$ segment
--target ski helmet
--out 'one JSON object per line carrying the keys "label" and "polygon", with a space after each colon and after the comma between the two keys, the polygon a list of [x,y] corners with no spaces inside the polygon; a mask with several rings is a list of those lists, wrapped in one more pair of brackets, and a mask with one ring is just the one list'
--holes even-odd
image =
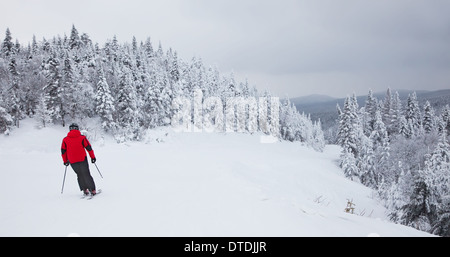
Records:
{"label": "ski helmet", "polygon": [[72,130],[79,130],[79,126],[75,123],[72,123],[69,127],[70,132]]}

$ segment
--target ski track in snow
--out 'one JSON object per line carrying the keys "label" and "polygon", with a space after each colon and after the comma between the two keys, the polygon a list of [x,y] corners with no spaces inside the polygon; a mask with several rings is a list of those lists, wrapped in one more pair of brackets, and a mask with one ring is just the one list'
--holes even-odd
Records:
{"label": "ski track in snow", "polygon": [[[262,145],[259,134],[252,135],[233,133],[223,134],[194,133],[175,133],[170,128],[158,129],[150,132],[147,143],[137,142],[118,144],[111,138],[91,140],[97,159],[97,164],[105,179],[101,179],[94,165],[90,164],[91,173],[97,185],[103,192],[91,200],[81,199],[75,173],[68,166],[64,194],[60,194],[64,171],[60,151],[61,141],[67,133],[67,128],[55,127],[36,129],[34,120],[23,120],[20,128],[13,131],[10,136],[0,136],[0,186],[4,192],[0,195],[0,236],[217,236],[431,236],[426,233],[387,221],[384,207],[374,199],[374,192],[358,183],[346,179],[337,165],[340,148],[328,145],[322,154],[297,143],[283,142]],[[348,198],[356,204],[355,214],[344,213]],[[156,142],[155,137],[163,139],[163,143]]]}

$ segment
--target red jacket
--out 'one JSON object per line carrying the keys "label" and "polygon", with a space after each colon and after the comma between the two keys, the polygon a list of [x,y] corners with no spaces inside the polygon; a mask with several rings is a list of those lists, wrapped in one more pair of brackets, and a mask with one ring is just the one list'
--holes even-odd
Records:
{"label": "red jacket", "polygon": [[62,157],[65,164],[68,160],[71,164],[75,163],[84,161],[87,155],[85,149],[87,150],[91,159],[95,158],[94,152],[87,138],[81,134],[79,130],[71,130],[68,134],[63,140],[61,148]]}

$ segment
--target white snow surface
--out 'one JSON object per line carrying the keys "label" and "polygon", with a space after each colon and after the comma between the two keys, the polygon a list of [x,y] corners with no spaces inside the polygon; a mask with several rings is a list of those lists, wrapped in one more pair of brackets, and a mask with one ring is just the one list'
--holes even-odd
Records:
{"label": "white snow surface", "polygon": [[[102,138],[98,133],[89,135],[97,158],[97,164],[105,179],[101,179],[94,165],[90,164],[91,173],[97,185],[103,192],[91,200],[82,199],[73,170],[68,166],[64,192],[60,194],[64,172],[60,149],[62,141],[69,129],[55,126],[37,129],[33,120],[21,121],[21,127],[12,131],[9,136],[0,135],[0,187],[2,191],[0,195],[0,236],[223,236],[249,237],[284,236],[432,236],[415,229],[390,222],[386,216],[384,207],[375,199],[373,190],[345,178],[337,165],[340,149],[336,146],[327,146],[322,154],[297,143],[268,141],[259,134],[217,133],[176,133],[169,128],[151,130],[143,142],[119,144],[109,137]],[[344,212],[348,199],[356,203],[354,214]]]}

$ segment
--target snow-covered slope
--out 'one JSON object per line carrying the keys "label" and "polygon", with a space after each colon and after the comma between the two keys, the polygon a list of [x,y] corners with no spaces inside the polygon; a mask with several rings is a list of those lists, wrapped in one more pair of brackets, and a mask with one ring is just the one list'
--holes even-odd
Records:
{"label": "snow-covered slope", "polygon": [[[176,133],[168,129],[151,131],[144,143],[117,144],[110,138],[102,139],[98,134],[93,136],[91,141],[104,179],[100,178],[95,166],[91,165],[91,172],[98,186],[104,192],[91,200],[81,200],[75,173],[68,167],[64,193],[60,194],[64,170],[60,153],[61,140],[68,133],[66,128],[55,127],[36,129],[32,120],[26,120],[8,136],[0,136],[0,189],[0,236],[65,236],[70,235],[93,236],[366,236],[370,235],[391,236],[430,236],[425,233],[387,221],[383,207],[374,199],[372,190],[346,179],[336,165],[340,150],[334,146],[327,146],[323,154],[294,143],[286,142],[263,144],[259,135],[238,134]],[[356,204],[355,214],[344,213],[348,198]]]}

